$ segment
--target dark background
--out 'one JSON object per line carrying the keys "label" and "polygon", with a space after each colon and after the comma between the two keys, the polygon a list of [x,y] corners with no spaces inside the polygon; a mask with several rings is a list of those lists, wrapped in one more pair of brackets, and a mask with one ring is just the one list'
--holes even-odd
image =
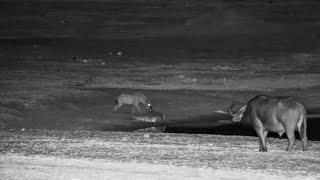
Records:
{"label": "dark background", "polygon": [[[305,103],[311,114],[319,114],[319,86],[317,82],[320,64],[319,58],[320,50],[320,2],[316,1],[280,0],[256,1],[246,0],[242,1],[176,0],[127,0],[116,1],[108,0],[86,1],[75,0],[61,1],[48,0],[30,1],[0,1],[0,17],[1,113],[1,126],[6,129],[17,128],[27,128],[101,130],[118,130],[131,129],[130,115],[125,111],[118,113],[112,113],[113,105],[113,97],[122,92],[143,91],[143,86],[121,87],[121,89],[98,89],[101,94],[87,84],[104,85],[110,76],[122,79],[132,78],[131,81],[145,85],[155,85],[148,77],[174,79],[169,74],[144,74],[148,69],[130,70],[136,65],[147,67],[160,64],[166,67],[179,67],[186,63],[195,63],[199,66],[214,62],[217,66],[224,65],[244,67],[250,70],[232,71],[221,71],[213,75],[204,73],[200,69],[196,73],[196,79],[201,81],[182,93],[177,90],[168,91],[157,89],[144,92],[155,102],[157,110],[167,114],[169,122],[175,120],[188,121],[188,128],[183,123],[167,128],[167,132],[206,133],[233,135],[255,135],[252,129],[238,124],[222,125],[216,122],[221,118],[213,113],[214,110],[225,110],[233,103],[245,103],[257,94],[284,95],[292,95]],[[286,76],[302,75],[301,84],[313,79],[307,86],[299,84],[299,79],[289,79],[280,85],[273,84],[267,89],[244,89],[229,89],[209,92],[196,89],[206,85],[206,79],[217,79],[214,85],[221,86],[220,82],[223,78],[241,80],[254,84],[255,80],[261,83],[266,77],[275,81]],[[308,129],[309,139],[319,140],[319,119],[308,120],[309,125]],[[96,59],[102,59],[112,71],[104,69],[96,64]],[[182,103],[176,106],[166,103],[176,98]],[[78,61],[92,58],[92,63],[85,64]],[[114,56],[119,51],[123,52],[124,56]],[[133,73],[141,73],[142,81]],[[161,85],[167,81],[158,80]],[[196,69],[191,67],[184,72]],[[253,68],[256,74],[250,74]],[[303,54],[296,58],[295,54]],[[96,81],[100,78],[105,81]]]}

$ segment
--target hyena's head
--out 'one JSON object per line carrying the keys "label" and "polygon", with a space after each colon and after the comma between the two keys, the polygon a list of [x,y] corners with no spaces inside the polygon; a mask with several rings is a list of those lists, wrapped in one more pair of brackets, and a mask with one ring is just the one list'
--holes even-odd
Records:
{"label": "hyena's head", "polygon": [[147,98],[144,102],[144,103],[147,107],[150,113],[152,110],[153,112],[152,108],[152,104],[150,100],[148,99]]}
{"label": "hyena's head", "polygon": [[152,104],[151,103],[147,103],[148,108],[149,112],[152,112],[153,111],[152,106]]}

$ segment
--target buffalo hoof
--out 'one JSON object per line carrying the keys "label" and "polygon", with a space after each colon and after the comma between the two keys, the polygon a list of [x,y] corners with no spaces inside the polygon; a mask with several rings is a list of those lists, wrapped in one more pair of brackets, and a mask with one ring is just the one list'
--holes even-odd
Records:
{"label": "buffalo hoof", "polygon": [[267,152],[267,149],[259,149],[260,152]]}

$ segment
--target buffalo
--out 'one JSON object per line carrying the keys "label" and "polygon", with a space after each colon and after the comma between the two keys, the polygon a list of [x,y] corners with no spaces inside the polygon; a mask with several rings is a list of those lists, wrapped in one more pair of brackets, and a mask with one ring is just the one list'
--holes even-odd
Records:
{"label": "buffalo", "polygon": [[304,105],[299,102],[292,97],[271,97],[262,95],[258,95],[252,99],[245,105],[240,108],[237,113],[233,113],[232,110],[234,104],[229,107],[229,114],[233,117],[231,121],[237,122],[241,121],[253,127],[259,138],[259,144],[260,146],[259,151],[267,151],[266,142],[266,138],[269,132],[274,132],[278,133],[281,137],[285,131],[289,141],[288,146],[286,150],[291,151],[295,141],[295,136],[294,132],[298,130],[301,139],[303,151],[307,151],[307,119],[306,121],[307,114]]}

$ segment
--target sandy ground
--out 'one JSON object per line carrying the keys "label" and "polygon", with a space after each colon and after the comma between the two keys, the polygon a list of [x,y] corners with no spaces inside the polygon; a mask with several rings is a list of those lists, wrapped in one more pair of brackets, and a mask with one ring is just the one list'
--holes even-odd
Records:
{"label": "sandy ground", "polygon": [[51,131],[41,130],[33,131],[28,130],[12,132],[0,132],[0,152],[0,173],[2,179],[132,179],[240,179],[320,179],[319,154],[320,142],[308,141],[308,152],[301,152],[301,142],[297,140],[292,152],[286,152],[287,139],[268,138],[268,152],[262,153],[258,151],[257,137],[237,136],[198,135],[158,133],[137,133],[89,131]]}
{"label": "sandy ground", "polygon": [[250,170],[220,170],[209,168],[194,168],[181,166],[163,165],[158,165],[139,163],[122,163],[103,160],[72,159],[66,158],[40,157],[30,157],[10,155],[10,156],[0,156],[1,166],[1,179],[52,179],[56,180],[61,179],[70,179],[74,180],[95,179],[125,180],[134,179],[162,179],[166,180],[183,179],[197,180],[212,179],[222,180],[223,179],[230,179],[234,180],[247,179],[258,180],[277,179],[281,180],[290,179],[296,180],[300,179],[311,180],[316,180],[320,178],[320,175],[306,176],[283,176],[270,173],[259,172]]}

